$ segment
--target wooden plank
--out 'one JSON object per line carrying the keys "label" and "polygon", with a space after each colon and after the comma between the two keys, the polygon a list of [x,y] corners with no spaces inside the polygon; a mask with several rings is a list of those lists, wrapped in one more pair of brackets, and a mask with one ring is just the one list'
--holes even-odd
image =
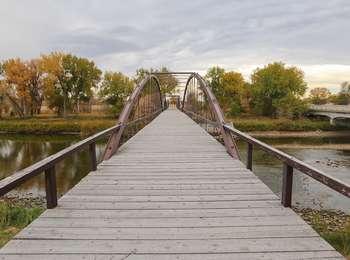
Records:
{"label": "wooden plank", "polygon": [[2,248],[2,253],[13,253],[17,254],[23,252],[31,254],[66,253],[64,254],[85,253],[100,253],[105,254],[122,253],[127,254],[135,251],[139,254],[179,254],[183,253],[192,254],[207,252],[212,253],[267,252],[300,251],[328,251],[332,249],[324,240],[318,237],[306,238],[273,238],[251,239],[207,240],[127,240],[129,241],[121,240],[12,240],[7,247]]}
{"label": "wooden plank", "polygon": [[211,209],[230,208],[234,209],[245,208],[263,208],[280,207],[279,201],[275,200],[269,201],[225,201],[193,202],[127,202],[124,203],[120,202],[100,202],[96,203],[92,202],[75,202],[59,201],[60,207],[70,209],[100,209],[129,210],[152,209],[202,209]]}
{"label": "wooden plank", "polygon": [[257,208],[235,209],[191,209],[169,210],[140,210],[136,211],[124,210],[86,210],[58,208],[45,211],[40,217],[63,218],[61,217],[70,218],[131,218],[152,218],[159,217],[157,218],[178,217],[196,217],[200,218],[205,217],[218,217],[261,216],[277,216],[294,215],[293,211],[287,208],[277,207],[279,208]]}
{"label": "wooden plank", "polygon": [[73,240],[77,239],[82,240],[121,240],[186,240],[193,239],[200,240],[215,239],[230,239],[265,238],[312,237],[318,237],[317,233],[309,227],[305,225],[299,225],[295,226],[277,226],[231,227],[213,227],[209,229],[201,227],[193,228],[134,228],[115,228],[111,227],[105,228],[100,227],[96,228],[56,228],[30,227],[16,236],[16,239],[29,239],[33,238],[48,239],[61,239]]}
{"label": "wooden plank", "polygon": [[[287,252],[240,253],[228,253],[220,254],[221,253],[192,254],[139,254],[133,251],[127,254],[120,254],[116,253],[112,254],[74,254],[64,255],[64,259],[71,260],[148,260],[196,260],[211,259],[220,260],[260,260],[265,259],[276,260],[287,259],[285,260],[307,259],[311,260],[320,259],[334,260],[345,259],[333,250],[328,251],[309,251]],[[48,254],[20,254],[6,255],[6,259],[10,260],[62,260],[62,254],[55,254],[52,253]],[[0,259],[5,259],[0,257]]]}
{"label": "wooden plank", "polygon": [[104,219],[98,218],[39,218],[30,225],[33,227],[37,226],[46,227],[68,227],[72,228],[77,227],[123,227],[146,227],[150,228],[157,227],[180,227],[184,228],[193,227],[216,227],[220,226],[224,227],[241,226],[262,226],[301,225],[305,225],[305,223],[301,218],[297,218],[293,215],[288,215],[286,216],[266,216],[250,217],[252,216],[244,217],[243,216],[237,217],[224,217],[218,218],[214,217],[176,218],[138,218],[136,222],[134,218],[118,218],[120,219],[113,218],[109,219],[105,218]]}
{"label": "wooden plank", "polygon": [[249,195],[204,195],[200,196],[196,195],[192,195],[182,196],[178,195],[172,196],[150,196],[152,195],[144,196],[115,196],[107,195],[96,196],[92,194],[90,195],[67,195],[62,198],[61,202],[65,201],[76,202],[190,202],[203,201],[207,202],[212,201],[261,201],[269,200],[268,201],[274,200],[278,200],[277,196],[273,194],[263,194],[257,195],[253,194]]}

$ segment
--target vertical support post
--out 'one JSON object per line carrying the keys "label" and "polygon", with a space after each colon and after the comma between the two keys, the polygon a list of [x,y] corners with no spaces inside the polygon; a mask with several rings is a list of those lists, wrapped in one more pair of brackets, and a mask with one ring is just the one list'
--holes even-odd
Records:
{"label": "vertical support post", "polygon": [[92,171],[96,171],[97,170],[97,166],[96,149],[96,143],[94,142],[89,145],[89,149],[91,164],[91,169]]}
{"label": "vertical support post", "polygon": [[50,209],[55,208],[57,205],[57,189],[55,171],[55,166],[53,166],[45,170],[45,176],[46,192],[46,196],[47,208]]}
{"label": "vertical support post", "polygon": [[293,176],[293,167],[285,163],[283,165],[283,171],[282,190],[282,195],[281,202],[284,207],[291,207],[292,201],[292,196]]}
{"label": "vertical support post", "polygon": [[249,143],[247,143],[247,155],[246,168],[252,171],[253,154],[253,144]]}

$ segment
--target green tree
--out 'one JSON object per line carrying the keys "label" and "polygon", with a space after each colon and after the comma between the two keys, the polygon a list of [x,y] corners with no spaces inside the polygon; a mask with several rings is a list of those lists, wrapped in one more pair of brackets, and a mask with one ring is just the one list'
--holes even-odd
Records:
{"label": "green tree", "polygon": [[223,96],[223,89],[222,85],[223,77],[225,73],[225,70],[222,68],[218,66],[214,66],[214,67],[208,69],[206,76],[205,74],[205,79],[208,81],[211,88],[214,94],[219,101],[222,96]]}
{"label": "green tree", "polygon": [[101,72],[92,61],[69,54],[55,52],[48,55],[42,55],[40,65],[41,63],[41,69],[44,74],[44,82],[45,86],[44,90],[45,96],[50,108],[55,109],[58,114],[63,114],[64,118],[67,114],[67,110],[71,110],[76,109],[79,113],[79,102],[82,100],[87,101],[91,98],[93,93],[92,89],[97,87],[100,80]]}
{"label": "green tree", "polygon": [[89,60],[85,58],[81,58],[70,54],[64,56],[63,61],[63,67],[64,71],[70,75],[66,80],[65,84],[66,84],[69,91],[70,102],[72,109],[79,113],[81,108],[79,106],[81,101],[89,101],[93,95],[93,91],[92,90],[97,88],[97,86],[100,81],[102,72],[97,68],[93,61],[89,61]]}
{"label": "green tree", "polygon": [[[251,77],[252,83],[252,102],[256,112],[265,116],[271,116],[275,117],[279,115],[290,115],[295,106],[300,105],[298,111],[303,109],[304,105],[301,105],[301,98],[304,94],[306,90],[306,83],[304,80],[304,73],[299,69],[295,67],[286,67],[282,62],[274,62],[276,63],[269,64],[261,69],[259,68],[254,71]],[[286,102],[292,102],[289,104]]]}
{"label": "green tree", "polygon": [[134,86],[134,82],[126,76],[119,72],[105,72],[101,85],[99,92],[99,96],[108,104],[112,107],[112,113],[116,115],[120,113],[127,98],[132,92]]}
{"label": "green tree", "polygon": [[230,116],[234,116],[241,113],[242,109],[242,103],[245,103],[245,99],[247,99],[249,90],[245,81],[241,73],[236,72],[232,71],[227,72],[222,68],[217,66],[209,69],[205,77],[209,84],[212,90],[224,112],[226,114]]}
{"label": "green tree", "polygon": [[241,73],[232,71],[228,72],[225,72],[222,79],[222,91],[222,95],[220,98],[223,109],[228,115],[233,116],[240,114],[242,110],[242,104],[244,97],[246,97],[248,91],[246,87],[245,81]]}

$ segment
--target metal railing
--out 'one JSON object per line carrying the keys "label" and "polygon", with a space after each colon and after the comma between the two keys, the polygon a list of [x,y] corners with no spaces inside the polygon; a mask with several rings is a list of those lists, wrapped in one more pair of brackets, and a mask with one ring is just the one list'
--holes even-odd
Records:
{"label": "metal railing", "polygon": [[[225,132],[224,125],[224,116],[219,104],[210,87],[208,83],[197,73],[190,73],[185,88],[182,105],[182,111],[184,112],[195,121],[200,124],[205,124],[207,129],[208,124],[211,125],[213,130],[219,134],[222,139],[228,153],[234,158],[239,159],[239,155],[237,147],[234,141],[230,135]],[[213,124],[211,123],[216,122]]]}
{"label": "metal railing", "polygon": [[49,209],[57,207],[57,190],[55,166],[67,157],[88,147],[90,155],[91,170],[96,172],[98,163],[96,155],[96,141],[106,136],[110,135],[103,158],[103,160],[109,159],[112,155],[116,153],[121,143],[129,138],[157,116],[163,111],[164,105],[158,80],[154,75],[148,75],[143,79],[141,83],[136,86],[133,92],[127,101],[116,125],[72,145],[22,170],[16,172],[10,176],[0,181],[0,195],[1,197],[28,180],[44,172],[45,176],[46,204]]}
{"label": "metal railing", "polygon": [[[163,111],[166,104],[163,101],[163,97],[161,92],[159,80],[155,75],[149,74],[136,87],[131,95],[128,99],[119,117],[118,121],[121,125],[120,131],[114,134],[109,138],[103,158],[107,160],[116,153],[119,147],[127,138],[124,138],[126,133],[130,137],[130,130],[134,134],[148,123],[154,119],[157,115]],[[143,119],[141,124],[132,124],[141,121],[138,119]]]}
{"label": "metal railing", "polygon": [[114,126],[89,137],[70,146],[38,162],[24,169],[19,171],[4,179],[0,181],[0,197],[6,194],[26,181],[44,172],[45,174],[45,184],[47,208],[53,208],[57,206],[57,189],[56,180],[55,165],[74,153],[78,152],[88,147],[90,156],[91,171],[97,170],[98,161],[96,155],[96,141],[104,137],[119,131],[122,125],[118,124]]}
{"label": "metal railing", "polygon": [[253,171],[253,150],[255,146],[280,160],[283,164],[282,191],[281,202],[284,207],[291,207],[292,203],[292,196],[293,174],[294,169],[298,170],[302,173],[307,175],[330,188],[342,194],[347,197],[350,197],[350,186],[344,182],[326,174],[319,170],[296,158],[266,144],[244,133],[225,123],[224,116],[222,111],[208,83],[197,73],[188,73],[189,77],[186,84],[182,105],[182,111],[184,112],[200,125],[211,125],[213,129],[218,129],[227,151],[232,157],[240,159],[237,147],[235,142],[234,137],[238,137],[247,143],[247,159],[246,166],[249,170]]}
{"label": "metal railing", "polygon": [[246,168],[252,171],[253,161],[253,147],[255,146],[280,160],[283,164],[282,188],[282,192],[281,201],[282,205],[286,207],[291,207],[292,203],[293,170],[296,169],[302,173],[307,175],[330,188],[340,193],[349,198],[350,198],[350,186],[344,182],[333,177],[317,169],[298,159],[279,150],[268,145],[267,144],[256,139],[247,134],[240,131],[226,124],[225,123],[224,127],[227,132],[245,141],[248,145],[247,149],[247,153]]}

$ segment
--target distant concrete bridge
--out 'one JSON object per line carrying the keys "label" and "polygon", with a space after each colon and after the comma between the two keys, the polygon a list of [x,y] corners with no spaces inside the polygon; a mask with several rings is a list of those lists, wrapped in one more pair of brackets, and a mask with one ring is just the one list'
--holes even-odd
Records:
{"label": "distant concrete bridge", "polygon": [[309,115],[318,116],[322,116],[326,117],[330,119],[330,123],[333,125],[336,123],[335,120],[350,119],[350,105],[340,105],[326,104],[324,105],[311,105],[310,108]]}

